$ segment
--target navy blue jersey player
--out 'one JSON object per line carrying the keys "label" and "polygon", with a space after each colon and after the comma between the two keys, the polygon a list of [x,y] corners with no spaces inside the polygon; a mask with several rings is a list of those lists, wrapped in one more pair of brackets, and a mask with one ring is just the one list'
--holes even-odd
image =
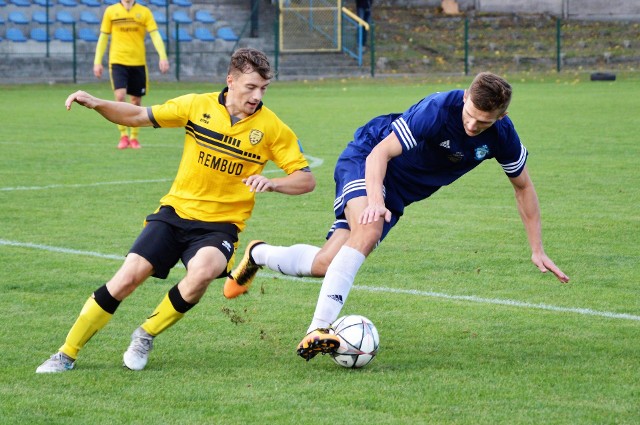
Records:
{"label": "navy blue jersey player", "polygon": [[406,206],[430,196],[441,187],[450,184],[486,160],[495,158],[513,185],[518,209],[524,225],[532,253],[531,260],[541,272],[551,271],[561,282],[568,282],[568,278],[545,253],[542,245],[540,211],[537,194],[526,167],[527,151],[522,144],[510,119],[506,116],[512,93],[511,87],[503,78],[491,73],[481,73],[476,76],[468,89],[431,94],[402,113],[376,117],[355,132],[353,141],[349,143],[339,158],[335,167],[336,197],[334,204],[336,219],[323,248],[300,244],[289,247],[272,246],[260,241],[252,241],[247,247],[244,257],[225,283],[224,294],[229,299],[246,292],[259,268],[263,265],[288,275],[324,277],[314,316],[307,333],[298,346],[298,354],[307,360],[319,353],[332,352],[339,344],[337,337],[328,332],[328,327],[338,316],[347,298],[357,272],[367,256],[399,220]]}

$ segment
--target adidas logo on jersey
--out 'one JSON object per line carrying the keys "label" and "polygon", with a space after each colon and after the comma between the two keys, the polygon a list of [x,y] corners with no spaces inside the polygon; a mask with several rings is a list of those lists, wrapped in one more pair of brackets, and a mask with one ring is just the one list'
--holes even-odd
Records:
{"label": "adidas logo on jersey", "polygon": [[329,298],[343,305],[343,298],[341,295],[337,294],[332,294],[334,295],[328,295]]}
{"label": "adidas logo on jersey", "polygon": [[450,140],[446,140],[440,143],[441,148],[442,147],[446,149],[449,149],[450,147]]}

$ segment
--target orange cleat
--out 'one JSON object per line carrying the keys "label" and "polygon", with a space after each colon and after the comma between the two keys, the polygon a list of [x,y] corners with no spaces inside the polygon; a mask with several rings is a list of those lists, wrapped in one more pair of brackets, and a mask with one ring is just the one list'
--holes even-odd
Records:
{"label": "orange cleat", "polygon": [[224,296],[229,299],[237,297],[247,292],[256,274],[261,267],[254,262],[251,256],[251,250],[256,246],[264,243],[263,241],[255,240],[249,243],[246,249],[243,257],[239,264],[230,274],[226,280],[223,289]]}

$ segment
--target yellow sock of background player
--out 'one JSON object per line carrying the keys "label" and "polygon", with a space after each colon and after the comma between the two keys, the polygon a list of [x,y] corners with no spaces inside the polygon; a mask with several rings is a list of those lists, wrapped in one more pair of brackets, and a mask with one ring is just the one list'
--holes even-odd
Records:
{"label": "yellow sock of background player", "polygon": [[120,302],[110,295],[105,284],[95,291],[93,295],[87,300],[76,321],[70,330],[67,336],[64,344],[60,347],[59,351],[72,358],[77,360],[78,352],[91,338],[95,334],[107,324],[115,312]]}
{"label": "yellow sock of background player", "polygon": [[183,299],[178,289],[178,285],[175,286],[169,290],[160,304],[156,308],[152,314],[142,325],[143,330],[152,336],[156,336],[171,326],[183,317],[185,313],[195,305],[187,302]]}
{"label": "yellow sock of background player", "polygon": [[130,130],[130,139],[134,139],[137,140],[139,135],[140,129],[139,127],[131,127]]}
{"label": "yellow sock of background player", "polygon": [[128,137],[129,135],[129,130],[127,126],[119,125],[118,123],[117,127],[121,137],[126,136]]}

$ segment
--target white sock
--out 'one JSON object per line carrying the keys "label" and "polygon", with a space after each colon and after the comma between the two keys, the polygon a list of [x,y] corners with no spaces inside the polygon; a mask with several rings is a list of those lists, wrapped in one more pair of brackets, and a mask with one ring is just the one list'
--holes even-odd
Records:
{"label": "white sock", "polygon": [[354,281],[356,274],[366,258],[364,254],[353,248],[343,245],[329,266],[322,285],[313,319],[307,333],[319,328],[327,328],[337,319],[344,304]]}
{"label": "white sock", "polygon": [[301,244],[295,245],[289,247],[273,246],[266,244],[260,244],[253,248],[251,254],[254,261],[259,265],[265,265],[272,270],[291,276],[311,276],[311,269],[313,261],[320,248],[314,246]]}

